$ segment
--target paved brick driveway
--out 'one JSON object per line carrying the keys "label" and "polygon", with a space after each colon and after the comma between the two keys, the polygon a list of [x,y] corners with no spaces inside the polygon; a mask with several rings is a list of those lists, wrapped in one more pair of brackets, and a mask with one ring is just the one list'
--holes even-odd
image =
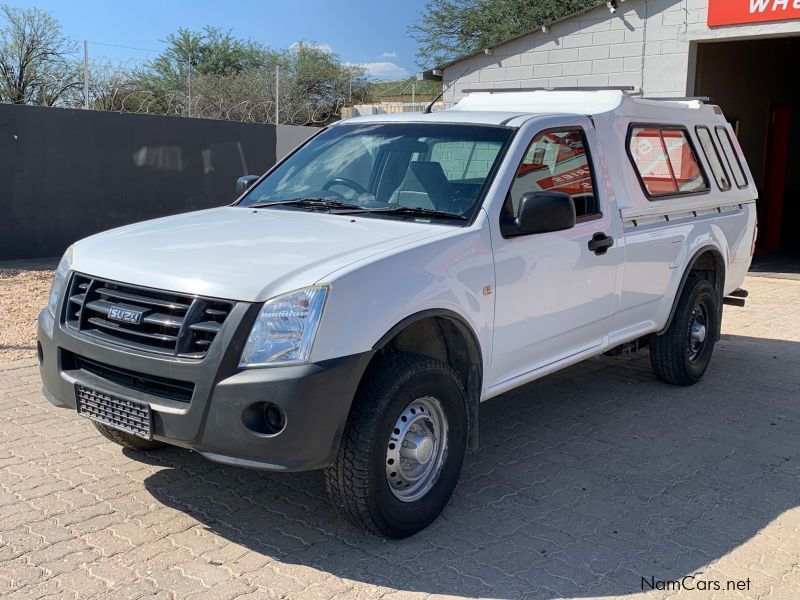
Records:
{"label": "paved brick driveway", "polygon": [[[670,388],[652,379],[646,354],[622,359],[595,359],[482,406],[483,449],[469,460],[454,499],[436,524],[410,540],[389,543],[351,530],[327,504],[318,474],[274,475],[216,465],[190,453],[173,449],[145,455],[124,452],[97,435],[90,423],[67,411],[52,409],[40,395],[37,369],[30,360],[0,366],[0,597],[216,598],[422,598],[434,595],[555,598],[626,596],[642,592],[642,577],[668,582],[696,572],[694,587],[721,582],[723,592],[684,591],[680,596],[800,598],[800,282],[753,278],[747,282],[753,296],[747,309],[727,308],[723,338],[706,379],[693,389]],[[741,580],[750,590],[726,593],[727,580]]]}

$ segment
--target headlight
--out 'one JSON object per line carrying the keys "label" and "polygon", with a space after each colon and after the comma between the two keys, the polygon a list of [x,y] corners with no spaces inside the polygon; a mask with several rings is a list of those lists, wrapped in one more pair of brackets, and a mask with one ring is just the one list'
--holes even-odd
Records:
{"label": "headlight", "polygon": [[51,286],[47,308],[50,315],[55,318],[59,299],[63,291],[63,289],[71,268],[73,255],[73,247],[70,246],[61,259],[55,272]]}
{"label": "headlight", "polygon": [[328,291],[328,287],[316,286],[279,296],[267,301],[263,306],[251,330],[240,360],[240,367],[279,366],[301,364],[308,362],[315,335]]}

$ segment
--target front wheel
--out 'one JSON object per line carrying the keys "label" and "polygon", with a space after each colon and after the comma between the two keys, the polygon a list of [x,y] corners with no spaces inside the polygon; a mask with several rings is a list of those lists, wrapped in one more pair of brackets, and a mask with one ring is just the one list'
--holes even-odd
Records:
{"label": "front wheel", "polygon": [[457,483],[467,445],[467,418],[464,390],[455,372],[440,361],[414,354],[396,353],[379,358],[366,375],[356,396],[336,460],[325,472],[326,486],[332,501],[352,523],[372,533],[393,538],[407,537],[427,526],[438,516],[448,501]]}
{"label": "front wheel", "polygon": [[697,383],[703,376],[709,365],[715,344],[715,335],[719,328],[719,304],[718,295],[713,285],[709,281],[691,276],[687,281],[670,325],[662,335],[654,336],[650,344],[651,364],[656,376],[663,381],[675,385],[688,386]]}

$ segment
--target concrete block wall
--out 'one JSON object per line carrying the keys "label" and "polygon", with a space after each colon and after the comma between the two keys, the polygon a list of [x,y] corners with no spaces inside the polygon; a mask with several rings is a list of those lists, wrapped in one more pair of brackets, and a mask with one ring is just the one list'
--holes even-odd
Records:
{"label": "concrete block wall", "polygon": [[431,160],[440,163],[449,180],[460,180],[486,177],[497,156],[500,145],[488,142],[469,143],[465,142],[442,142],[434,145],[431,154]]}
{"label": "concrete block wall", "polygon": [[463,97],[465,89],[505,87],[634,86],[649,96],[692,95],[694,85],[694,44],[699,41],[800,33],[800,21],[791,21],[726,27],[710,29],[706,25],[709,0],[629,0],[619,4],[619,10],[613,16],[604,5],[553,25],[549,33],[535,32],[497,47],[488,54],[481,54],[457,63],[443,70],[445,88],[467,69],[463,76],[444,94],[445,103],[452,103]]}

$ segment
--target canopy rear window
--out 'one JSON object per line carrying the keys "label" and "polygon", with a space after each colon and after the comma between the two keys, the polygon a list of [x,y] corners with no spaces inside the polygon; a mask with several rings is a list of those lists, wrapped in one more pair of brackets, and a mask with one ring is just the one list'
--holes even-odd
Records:
{"label": "canopy rear window", "polygon": [[698,159],[687,130],[683,127],[651,125],[633,125],[630,130],[628,148],[630,158],[648,197],[652,200],[684,195],[709,192],[709,184],[705,173]]}

